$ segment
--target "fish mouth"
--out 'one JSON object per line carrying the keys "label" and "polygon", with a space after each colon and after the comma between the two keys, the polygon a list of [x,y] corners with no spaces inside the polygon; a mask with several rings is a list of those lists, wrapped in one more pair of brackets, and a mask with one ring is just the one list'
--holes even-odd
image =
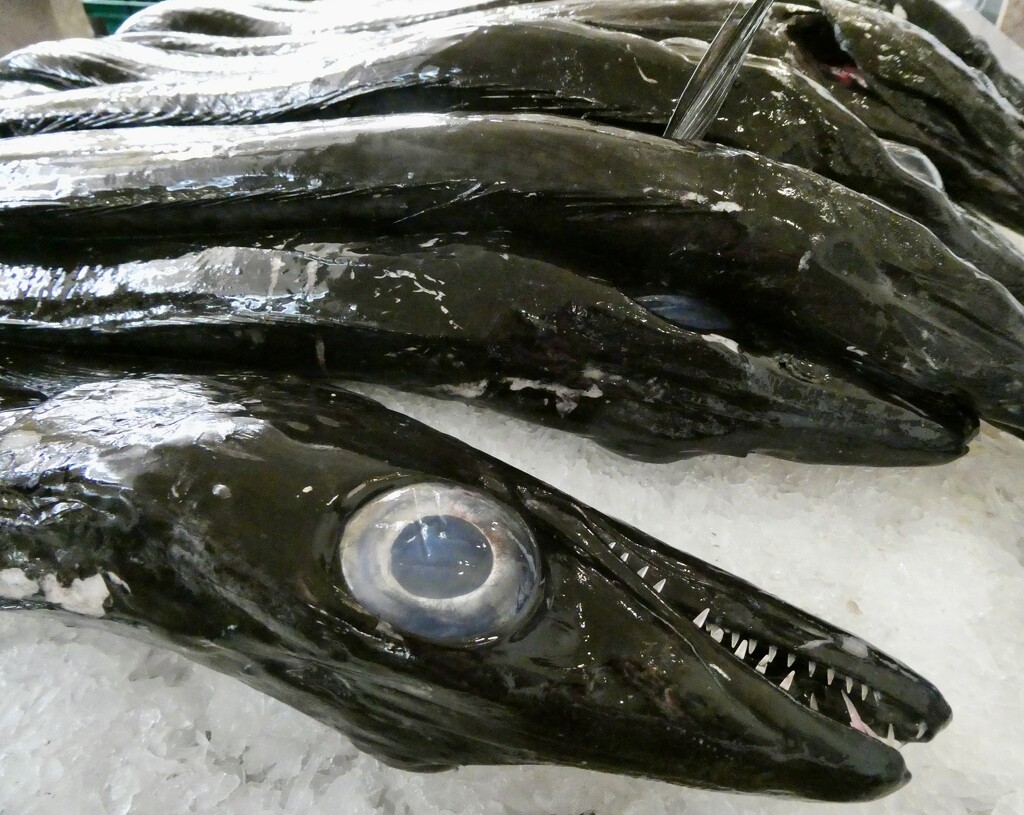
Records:
{"label": "fish mouth", "polygon": [[[714,704],[776,731],[777,745],[787,745],[760,767],[759,790],[834,801],[868,800],[893,792],[911,779],[899,750],[905,743],[930,741],[951,719],[951,708],[934,685],[898,661],[855,636],[798,609],[744,581],[617,522],[587,514],[578,507],[551,507],[550,496],[535,496],[525,502],[537,514],[550,520],[574,513],[575,541],[600,568],[673,631],[677,655],[659,654],[651,658],[664,678],[656,689],[640,676],[637,687],[660,697],[675,695],[682,701],[663,707],[663,713],[672,718],[696,686],[692,678],[674,681],[669,663],[695,655],[706,675],[705,685],[716,690],[695,692],[717,697]],[[795,754],[804,766],[799,771],[783,767]],[[795,742],[803,742],[799,749],[785,758]],[[841,764],[841,782],[831,775]],[[661,778],[674,781],[663,769]]]}

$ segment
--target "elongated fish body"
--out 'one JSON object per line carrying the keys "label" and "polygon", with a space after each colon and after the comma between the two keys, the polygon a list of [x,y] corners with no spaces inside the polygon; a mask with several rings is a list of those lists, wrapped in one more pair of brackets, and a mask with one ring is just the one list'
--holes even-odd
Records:
{"label": "elongated fish body", "polygon": [[282,55],[308,49],[309,42],[290,35],[259,37],[227,37],[186,32],[162,31],[151,32],[141,31],[139,32],[125,32],[109,38],[116,41],[136,44],[159,49],[169,52],[224,57]]}
{"label": "elongated fish body", "polygon": [[[986,41],[974,35],[953,11],[935,0],[883,0],[879,5],[899,17],[928,32],[970,67],[982,72],[991,80],[997,91],[1020,112],[1024,113],[1024,85],[1019,78],[1007,72]],[[872,1],[867,5],[877,5]]]}
{"label": "elongated fish body", "polygon": [[[939,166],[951,194],[1016,230],[1024,230],[1024,130],[1021,114],[999,94],[987,77],[970,67],[928,33],[883,11],[844,0],[816,0],[803,6],[777,3],[752,47],[752,53],[783,59],[825,81],[831,76],[830,89],[879,135],[911,144],[922,150]],[[508,7],[500,13],[515,16],[555,16],[657,39],[684,37],[710,40],[735,4],[716,0],[641,0],[635,3],[617,0],[565,1]]]}
{"label": "elongated fish body", "polygon": [[[554,763],[655,778],[682,784],[835,800],[864,800],[888,793],[910,777],[895,743],[930,740],[948,721],[951,710],[931,683],[863,641],[610,518],[440,433],[337,388],[244,376],[127,376],[25,356],[3,374],[0,452],[2,608],[20,613],[49,613],[164,644],[274,696],[347,734],[359,747],[396,766],[431,771],[466,764]],[[850,699],[835,674],[869,690]],[[742,635],[750,649],[732,649],[721,629]],[[425,566],[416,543],[429,548],[433,560]]]}
{"label": "elongated fish body", "polygon": [[[856,81],[864,83],[868,101],[853,110],[876,132],[887,136],[885,113],[872,114],[879,102],[920,130],[924,137],[912,143],[930,156],[942,172],[949,192],[1016,229],[1024,225],[1020,214],[1024,206],[1024,117],[995,90],[988,78],[968,67],[945,47],[910,24],[897,21],[892,15],[842,0],[821,0],[821,9],[834,29],[836,40],[855,65]],[[893,138],[906,141],[905,134],[892,133]],[[961,167],[965,163],[974,173],[966,173]]]}
{"label": "elongated fish body", "polygon": [[408,3],[357,4],[339,3],[252,2],[172,0],[141,10],[127,19],[118,29],[118,35],[145,32],[184,32],[210,36],[246,38],[317,34],[332,31],[357,31],[380,30],[514,5],[517,0],[418,0]]}
{"label": "elongated fish body", "polygon": [[480,403],[590,437],[624,455],[651,460],[668,460],[705,452],[741,454],[759,450],[790,458],[901,464],[942,460],[962,453],[969,418],[948,427],[845,379],[843,371],[778,352],[774,357],[742,352],[728,337],[728,320],[716,314],[703,334],[661,320],[617,291],[540,261],[436,237],[426,241],[376,240],[366,245],[298,245],[288,250],[221,246],[159,259],[109,266],[87,263],[72,269],[0,265],[0,342],[10,347],[49,346],[72,352],[106,352],[174,357],[188,364],[198,359],[362,379]]}
{"label": "elongated fish body", "polygon": [[[878,321],[890,297],[919,297],[982,316],[977,355],[933,361],[939,376],[950,376],[947,395],[964,398],[989,420],[1021,427],[1020,306],[1002,287],[948,251],[927,229],[882,205],[813,174],[748,153],[699,144],[683,145],[626,131],[541,116],[408,115],[289,125],[210,127],[184,136],[167,127],[7,139],[0,154],[0,237],[11,249],[39,234],[57,235],[72,245],[130,234],[136,246],[161,236],[301,230],[308,235],[336,233],[341,227],[412,232],[506,230],[511,250],[579,266],[633,294],[694,293],[748,314],[760,309],[760,323],[800,344],[813,337],[819,348],[887,379],[886,386],[934,389],[934,376],[864,355],[863,349],[920,343],[913,333],[900,319]],[[737,287],[750,293],[738,307]]]}
{"label": "elongated fish body", "polygon": [[[742,148],[781,162],[796,164],[882,201],[924,225],[937,235],[949,248],[1007,287],[1018,300],[1024,300],[1021,253],[988,225],[966,215],[932,181],[898,169],[891,146],[879,139],[859,118],[840,104],[831,94],[800,71],[780,61],[752,56],[746,61],[706,138],[716,143]],[[696,64],[704,50],[696,43],[669,40],[664,43]]]}
{"label": "elongated fish body", "polygon": [[252,72],[258,69],[260,63],[254,60],[167,52],[157,48],[110,38],[90,39],[71,39],[38,43],[0,57],[0,81],[20,81],[44,84],[53,89],[68,89],[140,81],[168,76],[181,80],[185,76],[216,75],[227,72]]}
{"label": "elongated fish body", "polygon": [[[0,112],[0,133],[24,134],[39,131],[153,124],[240,123],[293,120],[398,111],[495,110],[506,112],[533,110],[597,119],[625,126],[663,130],[673,110],[677,89],[685,86],[703,50],[678,41],[670,48],[635,36],[564,22],[543,21],[456,29],[418,26],[418,32],[363,52],[350,43],[351,55],[311,63],[304,57],[272,60],[259,77],[229,76],[191,84],[186,90],[178,79],[43,98],[5,106]],[[802,166],[878,198],[926,225],[955,252],[1007,286],[1018,298],[1024,297],[1024,257],[989,228],[968,222],[935,186],[903,171],[872,132],[807,77],[779,61],[750,58],[707,137],[712,141],[751,150],[772,159]],[[249,60],[214,60],[215,65],[236,61],[252,65]]]}

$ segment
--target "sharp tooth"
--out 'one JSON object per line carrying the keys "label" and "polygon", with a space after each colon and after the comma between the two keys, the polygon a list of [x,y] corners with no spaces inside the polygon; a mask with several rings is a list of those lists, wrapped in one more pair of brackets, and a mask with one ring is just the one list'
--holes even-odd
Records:
{"label": "sharp tooth", "polygon": [[888,727],[887,736],[887,741],[894,745],[896,742],[893,724],[889,723]]}
{"label": "sharp tooth", "polygon": [[859,732],[878,738],[871,728],[862,720],[854,704],[850,699],[846,692],[842,691],[841,692],[850,720],[850,727]]}
{"label": "sharp tooth", "polygon": [[664,588],[666,584],[666,579],[662,579],[657,583],[653,587],[654,591],[660,594]]}
{"label": "sharp tooth", "polygon": [[828,685],[831,685],[834,679],[835,672],[832,668],[828,668],[826,675]]}
{"label": "sharp tooth", "polygon": [[756,669],[759,673],[764,674],[766,670],[767,666],[770,661],[769,655],[765,654],[757,665]]}
{"label": "sharp tooth", "polygon": [[878,690],[873,690],[872,692],[873,698],[876,703],[880,703],[881,701],[881,694]]}
{"label": "sharp tooth", "polygon": [[747,641],[743,640],[735,651],[735,655],[740,659],[744,659],[747,653]]}
{"label": "sharp tooth", "polygon": [[768,648],[768,660],[769,662],[773,661],[777,653],[777,647],[771,644]]}
{"label": "sharp tooth", "polygon": [[847,677],[845,681],[846,686],[846,690],[847,694],[852,693],[853,681],[851,677]]}
{"label": "sharp tooth", "polygon": [[701,629],[709,616],[710,610],[710,606],[699,613],[693,620],[694,625]]}
{"label": "sharp tooth", "polygon": [[624,552],[621,556],[620,560],[624,563],[628,561],[629,556],[629,552]]}
{"label": "sharp tooth", "polygon": [[795,655],[788,653],[786,661],[787,667],[791,667],[795,661]]}
{"label": "sharp tooth", "polygon": [[779,686],[782,690],[787,691],[789,690],[795,677],[795,671],[791,671],[782,681]]}
{"label": "sharp tooth", "polygon": [[862,701],[866,700],[869,691],[869,687],[865,684],[861,684],[861,697]]}
{"label": "sharp tooth", "polygon": [[644,578],[648,572],[649,569],[649,565],[645,565],[640,569],[636,573],[639,577]]}
{"label": "sharp tooth", "polygon": [[809,703],[810,708],[814,711],[818,712],[818,707],[816,699],[814,693],[811,693]]}
{"label": "sharp tooth", "polygon": [[739,636],[740,636],[738,632],[732,632],[731,637],[731,647],[735,648],[739,640]]}
{"label": "sharp tooth", "polygon": [[608,543],[608,545],[610,549],[614,549],[617,544],[615,541]]}
{"label": "sharp tooth", "polygon": [[748,653],[752,655],[755,651],[757,647],[757,640],[750,638],[752,639],[748,639]]}
{"label": "sharp tooth", "polygon": [[724,632],[722,628],[715,626],[711,632],[711,636],[716,642],[721,643],[724,635]]}
{"label": "sharp tooth", "polygon": [[809,677],[813,677],[816,669],[816,663],[813,661],[809,661],[808,665],[808,669]]}
{"label": "sharp tooth", "polygon": [[920,739],[925,733],[927,728],[926,723],[922,721],[919,723],[917,731],[915,738]]}

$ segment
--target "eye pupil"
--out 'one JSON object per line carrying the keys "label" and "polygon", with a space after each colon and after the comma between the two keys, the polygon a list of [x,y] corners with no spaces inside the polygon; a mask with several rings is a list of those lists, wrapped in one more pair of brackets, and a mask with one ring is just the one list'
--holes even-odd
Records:
{"label": "eye pupil", "polygon": [[458,597],[473,591],[485,583],[493,568],[493,555],[490,544],[477,527],[461,518],[451,515],[426,516],[406,525],[395,539],[391,549],[391,571],[394,578],[410,593],[424,598],[439,599]]}

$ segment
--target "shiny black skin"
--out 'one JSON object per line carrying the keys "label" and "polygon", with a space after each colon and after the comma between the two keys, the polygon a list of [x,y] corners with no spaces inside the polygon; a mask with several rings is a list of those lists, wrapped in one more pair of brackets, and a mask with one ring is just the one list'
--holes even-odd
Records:
{"label": "shiny black skin", "polygon": [[403,11],[395,2],[378,7],[373,4],[358,5],[275,2],[206,3],[200,2],[164,2],[139,11],[124,22],[118,29],[118,35],[125,34],[184,32],[206,36],[234,38],[261,38],[302,34],[307,35],[333,31],[378,31],[515,5],[523,0],[485,0],[462,2],[450,0],[416,0],[407,4]]}
{"label": "shiny black skin", "polygon": [[[955,428],[965,426],[950,400],[969,405],[987,419],[1018,430],[1022,427],[1021,307],[1004,289],[949,252],[928,230],[884,206],[817,176],[755,155],[702,144],[678,145],[659,138],[552,117],[410,115],[307,124],[209,128],[188,133],[188,147],[168,128],[62,134],[7,141],[1,152],[12,179],[0,196],[0,237],[12,248],[38,234],[59,236],[70,245],[130,233],[136,246],[168,234],[204,235],[296,229],[308,235],[336,233],[340,227],[421,234],[503,229],[508,247],[518,254],[550,260],[607,280],[628,294],[692,293],[736,311],[736,323],[753,335],[733,338],[756,343],[761,333],[841,360]],[[922,355],[922,343],[937,327],[954,345]],[[96,162],[93,166],[76,144],[89,145]],[[68,192],[53,192],[59,178]]]}
{"label": "shiny black skin", "polygon": [[159,49],[109,38],[93,39],[73,39],[36,43],[0,57],[0,82],[29,82],[60,90],[145,80],[180,73],[215,73],[228,66],[216,59],[189,54],[170,54]]}
{"label": "shiny black skin", "polygon": [[147,32],[124,32],[111,39],[160,49],[165,51],[218,56],[267,56],[287,54],[308,47],[308,43],[289,35],[262,37],[226,37],[185,32],[165,31]]}
{"label": "shiny black skin", "polygon": [[[891,792],[910,777],[898,752],[806,707],[690,623],[693,607],[712,606],[715,619],[786,649],[816,642],[797,659],[818,659],[817,692],[825,699],[823,668],[828,665],[876,689],[900,739],[928,740],[949,720],[949,707],[930,683],[856,639],[694,558],[681,554],[513,469],[369,400],[333,388],[236,374],[180,377],[76,367],[22,352],[3,366],[1,434],[38,433],[37,444],[1,445],[0,568],[20,568],[33,580],[54,572],[63,581],[101,574],[110,593],[102,618],[87,622],[178,649],[191,658],[237,678],[346,733],[358,747],[398,767],[433,771],[463,764],[556,763],[661,779],[683,784],[830,800],[864,800]],[[543,597],[535,613],[513,635],[461,645],[440,646],[398,632],[358,607],[339,574],[335,551],[348,517],[370,497],[391,486],[425,480],[449,482],[485,492],[525,519],[539,544],[543,565]],[[0,602],[8,611],[51,608],[39,596]],[[662,595],[650,587],[657,574],[670,578]],[[634,575],[637,559],[649,565],[649,577]]]}
{"label": "shiny black skin", "polygon": [[[754,54],[784,59],[829,87],[845,105],[879,135],[919,147],[939,167],[951,195],[1012,228],[1024,231],[1024,125],[1020,114],[986,81],[980,81],[975,72],[920,29],[878,9],[844,0],[814,0],[803,5],[777,3],[751,48]],[[504,14],[518,17],[548,15],[653,38],[688,37],[710,40],[734,5],[731,0],[555,0],[504,9]],[[849,79],[836,81],[836,70]]]}
{"label": "shiny black skin", "polygon": [[459,237],[379,238],[364,243],[334,244],[298,243],[286,249],[155,247],[156,260],[115,263],[79,248],[69,266],[0,266],[0,342],[10,347],[55,347],[66,351],[177,358],[184,373],[198,359],[322,376],[356,378],[482,404],[534,421],[587,436],[625,456],[665,462],[702,453],[742,455],[756,450],[801,460],[883,464],[938,463],[966,452],[964,435],[974,429],[968,418],[944,426],[920,410],[887,400],[869,383],[831,363],[815,363],[788,352],[753,354],[728,345],[728,321],[700,334],[662,320],[611,287],[503,248],[477,246]]}
{"label": "shiny black skin", "polygon": [[[190,79],[187,90],[175,73],[158,81],[29,100],[0,108],[0,134],[18,135],[39,132],[161,124],[223,124],[288,121],[398,112],[463,110],[508,112],[531,111],[586,118],[661,133],[675,105],[678,88],[684,87],[703,51],[689,43],[676,42],[669,47],[635,36],[566,22],[543,21],[454,28],[419,27],[404,29],[401,38],[369,56],[358,51],[351,56],[335,57],[327,66],[307,58],[271,59],[260,68],[263,76],[241,75],[226,83],[222,76]],[[953,251],[1008,287],[1020,299],[1024,298],[1024,256],[986,225],[970,221],[940,190],[900,169],[872,132],[805,75],[776,60],[748,59],[706,139],[746,149],[776,160],[804,167],[881,200],[927,226]],[[81,52],[99,61],[117,56],[118,42],[106,39]],[[210,62],[211,75],[220,75],[231,59]],[[205,60],[187,56],[184,66],[196,70]],[[167,60],[139,68],[159,72]],[[251,60],[239,60],[240,65],[259,65]]]}
{"label": "shiny black skin", "polygon": [[[847,106],[881,136],[909,143],[923,150],[942,171],[951,195],[1012,228],[1024,231],[1024,130],[1019,112],[986,80],[981,82],[975,70],[919,28],[873,6],[837,0],[814,0],[805,4],[776,3],[753,45],[753,54],[785,59],[825,83],[842,76],[828,85]],[[532,3],[496,3],[494,8],[447,16],[447,21],[565,19],[652,38],[691,37],[710,41],[734,5],[732,0],[551,0]],[[252,20],[274,15],[273,27],[232,25],[233,36],[334,34],[368,27],[343,22],[313,8],[307,13],[253,12]],[[196,18],[187,15],[176,23],[155,23],[154,30],[195,25]],[[420,18],[397,16],[388,23],[400,28]],[[901,58],[891,61],[880,47]]]}
{"label": "shiny black skin", "polygon": [[[909,24],[896,24],[892,15],[842,0],[819,0],[839,52],[835,50],[822,26],[816,25],[795,35],[813,59],[836,62],[832,69],[856,69],[855,81],[834,81],[826,86],[876,133],[921,148],[939,168],[950,194],[1014,229],[1024,228],[1024,117],[993,89],[993,85],[948,53],[936,48],[934,41]],[[827,83],[827,69],[819,77]]]}
{"label": "shiny black skin", "polygon": [[1019,111],[1024,113],[1024,83],[1014,75],[1006,72],[988,43],[973,34],[960,18],[952,11],[935,0],[863,0],[867,5],[878,6],[892,12],[897,4],[902,9],[902,13],[910,23],[928,32],[970,67],[982,72],[991,80],[997,91]]}

